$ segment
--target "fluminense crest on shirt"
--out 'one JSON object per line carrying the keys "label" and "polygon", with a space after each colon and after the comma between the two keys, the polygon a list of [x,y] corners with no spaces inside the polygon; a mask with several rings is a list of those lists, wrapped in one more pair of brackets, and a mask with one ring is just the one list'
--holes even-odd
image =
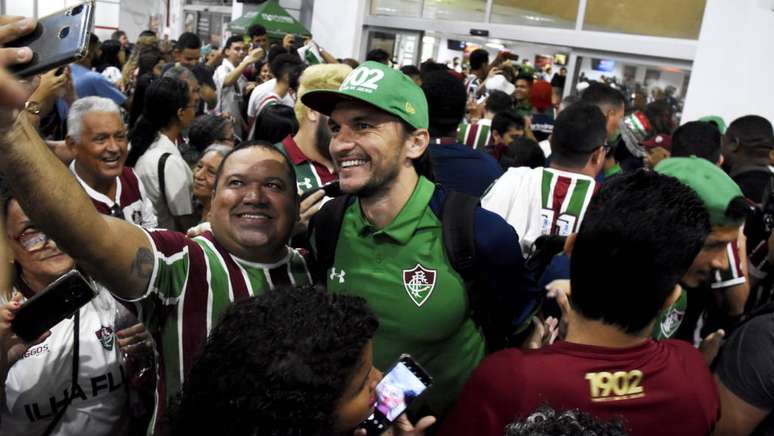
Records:
{"label": "fluminense crest on shirt", "polygon": [[414,268],[402,271],[404,286],[412,301],[420,308],[429,298],[434,288],[436,279],[436,270],[432,270],[426,269],[418,263]]}
{"label": "fluminense crest on shirt", "polygon": [[96,337],[100,340],[101,345],[107,350],[112,350],[114,342],[114,333],[112,328],[107,326],[103,326],[95,332]]}
{"label": "fluminense crest on shirt", "polygon": [[668,312],[664,317],[660,323],[661,335],[665,338],[671,338],[675,333],[679,327],[685,315],[685,311],[674,308],[670,308]]}

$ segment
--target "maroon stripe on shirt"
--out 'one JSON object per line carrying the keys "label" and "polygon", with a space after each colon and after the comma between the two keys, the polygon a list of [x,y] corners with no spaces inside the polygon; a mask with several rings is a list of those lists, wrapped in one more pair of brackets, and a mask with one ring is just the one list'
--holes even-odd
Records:
{"label": "maroon stripe on shirt", "polygon": [[570,177],[558,176],[557,181],[554,187],[553,196],[552,208],[554,212],[554,216],[551,228],[551,233],[554,234],[557,232],[556,223],[559,216],[562,204],[568,192],[571,181]]}
{"label": "maroon stripe on shirt", "polygon": [[246,298],[250,296],[246,283],[239,267],[227,251],[221,245],[216,242],[212,233],[210,232],[206,232],[201,236],[210,241],[224,260],[234,296],[234,301]]}
{"label": "maroon stripe on shirt", "polygon": [[182,373],[186,374],[190,371],[194,358],[206,341],[207,333],[207,319],[209,288],[207,281],[207,266],[203,249],[195,242],[189,240],[189,259],[188,280],[186,285],[183,306],[181,340],[182,344],[183,364]]}
{"label": "maroon stripe on shirt", "polygon": [[121,192],[121,197],[119,201],[121,208],[128,206],[142,199],[139,188],[139,183],[135,174],[130,167],[124,167],[120,177],[122,191]]}
{"label": "maroon stripe on shirt", "polygon": [[475,148],[476,142],[475,143],[477,132],[478,134],[479,126],[478,124],[472,124],[468,130],[468,134],[466,138],[465,139],[465,144],[467,145]]}
{"label": "maroon stripe on shirt", "polygon": [[288,271],[289,263],[287,263],[275,268],[272,268],[269,272],[272,283],[274,288],[281,286],[290,286],[291,284]]}
{"label": "maroon stripe on shirt", "polygon": [[181,251],[183,246],[188,246],[190,251],[192,246],[198,249],[198,245],[192,242],[191,240],[181,233],[167,230],[158,230],[154,231],[147,231],[153,240],[157,250],[162,253],[166,258],[174,255]]}

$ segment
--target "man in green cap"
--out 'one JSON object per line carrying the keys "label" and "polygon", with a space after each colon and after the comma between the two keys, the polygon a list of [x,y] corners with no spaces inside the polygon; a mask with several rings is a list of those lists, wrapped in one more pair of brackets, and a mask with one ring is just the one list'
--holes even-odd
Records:
{"label": "man in green cap", "polygon": [[[470,374],[484,356],[486,347],[483,336],[471,318],[471,305],[463,278],[452,265],[447,255],[442,224],[442,211],[447,192],[433,183],[429,163],[428,105],[423,92],[408,76],[376,62],[364,62],[348,76],[337,91],[321,90],[307,92],[302,98],[303,104],[329,117],[332,134],[330,152],[343,192],[350,195],[344,206],[331,253],[323,249],[323,241],[329,233],[324,223],[334,207],[334,202],[328,202],[310,223],[311,243],[329,290],[365,297],[380,319],[380,326],[374,338],[374,366],[386,370],[404,353],[411,354],[434,379],[433,387],[411,407],[421,413],[443,416]],[[494,300],[507,326],[517,326],[530,319],[542,296],[531,284],[525,272],[516,231],[497,215],[476,207],[474,213],[475,259],[473,265],[480,287]]]}
{"label": "man in green cap", "polygon": [[[703,202],[709,214],[712,228],[701,251],[680,281],[684,287],[695,288],[709,283],[713,279],[714,271],[724,271],[730,268],[727,253],[729,244],[737,241],[740,229],[750,208],[738,185],[718,167],[705,159],[697,157],[678,157],[664,160],[656,166],[655,171],[676,178],[694,190]],[[680,325],[685,314],[684,309],[687,304],[687,295],[684,289],[681,297],[662,317],[654,333],[656,337],[671,337]]]}

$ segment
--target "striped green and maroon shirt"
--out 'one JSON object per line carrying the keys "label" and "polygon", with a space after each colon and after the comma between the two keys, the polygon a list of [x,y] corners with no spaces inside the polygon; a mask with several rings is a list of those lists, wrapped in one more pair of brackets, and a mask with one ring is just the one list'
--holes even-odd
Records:
{"label": "striped green and maroon shirt", "polygon": [[324,185],[337,179],[336,174],[328,170],[326,166],[321,163],[309,159],[295,142],[292,136],[288,136],[281,142],[273,146],[287,155],[294,167],[297,180],[297,187],[302,194],[320,188]]}
{"label": "striped green and maroon shirt", "polygon": [[284,285],[300,285],[311,284],[312,280],[303,257],[290,247],[285,258],[274,264],[262,264],[246,261],[231,254],[215,240],[211,231],[192,239],[180,233],[164,230],[152,230],[148,233],[155,249],[155,264],[149,287],[144,298],[142,320],[156,341],[159,358],[156,416],[163,416],[167,406],[182,386],[184,379],[211,330],[227,307],[236,300],[262,294],[265,290]]}
{"label": "striped green and maroon shirt", "polygon": [[565,236],[577,231],[596,187],[595,181],[588,177],[578,174],[554,170],[547,168],[543,170],[541,185],[541,200],[542,208],[541,215],[542,219],[541,223],[542,227],[541,231],[542,235],[557,234]]}
{"label": "striped green and maroon shirt", "polygon": [[490,145],[491,139],[491,120],[487,119],[482,119],[473,124],[463,123],[458,126],[457,135],[457,139],[459,143],[465,144],[475,149],[481,149],[481,150]]}

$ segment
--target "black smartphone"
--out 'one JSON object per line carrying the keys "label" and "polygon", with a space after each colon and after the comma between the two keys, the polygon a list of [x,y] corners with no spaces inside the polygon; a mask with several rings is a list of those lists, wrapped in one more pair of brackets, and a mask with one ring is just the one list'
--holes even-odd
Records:
{"label": "black smartphone", "polygon": [[95,297],[96,293],[83,276],[77,270],[72,270],[57,279],[44,289],[36,294],[22,305],[11,322],[12,329],[23,341],[32,342],[65,318],[70,316]]}
{"label": "black smartphone", "polygon": [[316,192],[321,189],[324,190],[326,196],[331,198],[340,196],[344,194],[341,190],[339,182],[336,180],[326,184],[320,188],[307,191],[301,196],[300,201],[304,200]]}
{"label": "black smartphone", "polygon": [[17,64],[6,67],[18,77],[25,77],[44,72],[57,67],[71,63],[81,58],[87,53],[90,34],[93,28],[94,10],[94,1],[90,0],[39,19],[36,29],[29,34],[5,44],[5,47],[29,47],[34,53],[31,61],[24,64]]}
{"label": "black smartphone", "polygon": [[373,414],[359,425],[366,430],[368,435],[378,435],[386,431],[397,418],[406,410],[408,406],[432,384],[432,378],[409,354],[402,354],[397,363],[393,365],[376,387],[377,400]]}

